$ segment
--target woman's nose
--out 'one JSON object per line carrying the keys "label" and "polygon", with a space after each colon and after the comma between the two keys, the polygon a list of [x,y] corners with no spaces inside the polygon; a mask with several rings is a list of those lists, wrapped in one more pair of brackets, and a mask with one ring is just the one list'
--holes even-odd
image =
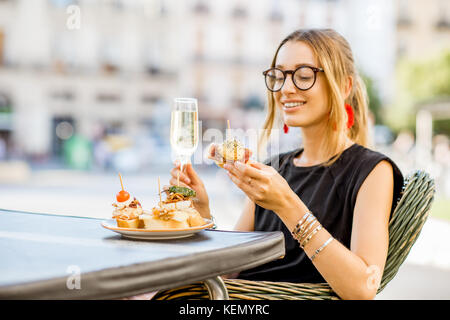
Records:
{"label": "woman's nose", "polygon": [[290,74],[286,76],[286,79],[283,86],[281,90],[283,94],[284,93],[295,93],[297,89],[293,82],[292,76]]}

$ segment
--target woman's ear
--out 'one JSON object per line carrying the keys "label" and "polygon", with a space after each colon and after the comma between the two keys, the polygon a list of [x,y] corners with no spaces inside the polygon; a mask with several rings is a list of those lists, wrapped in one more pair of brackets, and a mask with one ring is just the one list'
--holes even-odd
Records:
{"label": "woman's ear", "polygon": [[352,90],[353,84],[353,77],[349,76],[348,75],[345,88],[344,93],[344,100],[346,100],[349,96]]}

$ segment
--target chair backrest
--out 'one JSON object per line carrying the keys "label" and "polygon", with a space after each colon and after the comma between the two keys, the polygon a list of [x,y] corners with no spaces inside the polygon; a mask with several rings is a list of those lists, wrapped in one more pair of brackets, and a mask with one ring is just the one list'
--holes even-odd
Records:
{"label": "chair backrest", "polygon": [[406,258],[417,239],[427,218],[434,198],[435,188],[434,180],[430,177],[428,173],[419,170],[412,173],[405,179],[402,194],[392,215],[389,225],[389,245],[386,263],[381,283],[378,292],[381,292],[387,284],[397,273],[400,267]]}

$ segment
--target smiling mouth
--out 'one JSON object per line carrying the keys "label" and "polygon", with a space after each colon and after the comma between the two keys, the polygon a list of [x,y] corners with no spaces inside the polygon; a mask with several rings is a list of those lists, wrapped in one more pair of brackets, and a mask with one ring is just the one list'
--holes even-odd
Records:
{"label": "smiling mouth", "polygon": [[284,102],[283,107],[287,109],[292,108],[298,107],[303,105],[307,103],[305,102],[287,102],[289,103],[285,103]]}

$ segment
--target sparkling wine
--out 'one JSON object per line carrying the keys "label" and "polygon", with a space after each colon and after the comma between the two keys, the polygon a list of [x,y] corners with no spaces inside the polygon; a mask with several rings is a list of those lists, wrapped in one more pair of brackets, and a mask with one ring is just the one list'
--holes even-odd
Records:
{"label": "sparkling wine", "polygon": [[178,155],[191,156],[195,151],[198,145],[198,113],[194,111],[172,111],[171,116],[171,132],[170,137],[171,145],[174,150]]}
{"label": "sparkling wine", "polygon": [[198,113],[197,100],[192,98],[176,98],[172,109],[171,118],[171,132],[170,137],[171,145],[175,153],[178,160],[180,160],[182,165],[188,162],[191,156],[195,151],[198,145]]}

